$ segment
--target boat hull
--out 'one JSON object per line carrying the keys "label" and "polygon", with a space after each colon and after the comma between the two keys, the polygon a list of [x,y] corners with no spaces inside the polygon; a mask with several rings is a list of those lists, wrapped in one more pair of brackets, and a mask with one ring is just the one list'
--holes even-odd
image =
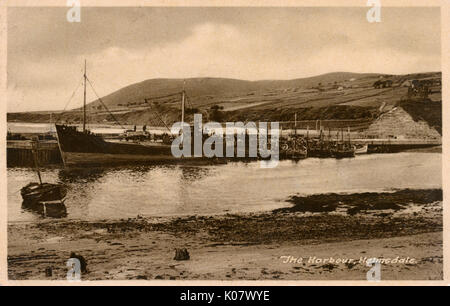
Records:
{"label": "boat hull", "polygon": [[309,149],[308,152],[308,157],[324,158],[328,158],[333,157],[330,150],[324,149]]}
{"label": "boat hull", "polygon": [[[135,165],[179,163],[200,164],[208,164],[227,163],[230,158],[222,157],[203,157],[189,156],[177,157],[172,154],[171,144],[157,143],[140,144],[106,141],[100,136],[85,132],[78,131],[73,127],[61,125],[56,125],[58,143],[64,165],[68,167],[104,167],[122,165]],[[293,159],[306,157],[306,151],[300,150],[295,150],[294,154],[289,154],[289,158]],[[260,157],[249,157],[248,148],[245,148],[245,157],[234,157],[233,160],[250,160],[263,159]],[[192,147],[190,152],[195,152]]]}
{"label": "boat hull", "polygon": [[146,145],[105,141],[101,136],[95,135],[88,132],[82,132],[78,131],[73,127],[60,125],[56,125],[57,136],[62,158],[65,166],[91,166],[96,165],[101,166],[136,163],[143,163],[148,162],[150,163],[174,161],[179,158],[174,157],[171,152],[171,146],[168,144],[160,144]]}
{"label": "boat hull", "polygon": [[199,162],[203,163],[217,161],[213,158],[197,157],[184,157],[178,158],[171,155],[157,155],[149,154],[145,155],[133,154],[118,154],[96,153],[65,152],[64,155],[65,165],[68,167],[72,167],[97,166],[101,167],[106,166],[129,165],[136,164],[141,165],[145,164],[174,163],[181,163],[187,161],[191,163]]}
{"label": "boat hull", "polygon": [[61,185],[57,184],[53,184],[45,183],[41,184],[37,183],[30,183],[21,189],[21,194],[24,202],[31,203],[36,203],[44,201],[55,201],[64,199],[67,193],[67,191],[65,187]]}
{"label": "boat hull", "polygon": [[355,151],[353,150],[347,150],[343,151],[332,151],[332,153],[333,157],[338,159],[343,158],[350,158],[355,157]]}
{"label": "boat hull", "polygon": [[368,152],[368,146],[367,144],[363,146],[355,149],[355,154],[367,154]]}

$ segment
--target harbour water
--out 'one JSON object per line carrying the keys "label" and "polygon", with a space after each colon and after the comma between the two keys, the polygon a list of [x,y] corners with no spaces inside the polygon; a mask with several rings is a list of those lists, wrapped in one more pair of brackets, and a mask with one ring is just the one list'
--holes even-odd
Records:
{"label": "harbour water", "polygon": [[[275,169],[261,169],[258,162],[245,163],[233,162],[222,165],[194,166],[185,165],[155,166],[102,169],[44,169],[41,174],[45,182],[66,184],[68,188],[66,203],[67,211],[67,218],[85,220],[116,219],[140,216],[164,216],[205,215],[264,211],[291,205],[287,201],[290,196],[297,194],[305,195],[332,192],[390,191],[397,189],[410,188],[417,189],[442,187],[442,175],[441,171],[442,157],[441,153],[404,153],[363,155],[348,159],[323,159],[309,158],[298,162],[282,161]],[[43,217],[22,208],[20,188],[32,181],[37,181],[36,173],[31,168],[11,168],[7,170],[8,200],[8,222],[36,220]]]}

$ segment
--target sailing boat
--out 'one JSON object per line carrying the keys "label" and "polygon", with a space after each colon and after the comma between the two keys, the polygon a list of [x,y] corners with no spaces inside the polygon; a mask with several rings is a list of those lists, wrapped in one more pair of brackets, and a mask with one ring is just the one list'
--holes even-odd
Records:
{"label": "sailing boat", "polygon": [[[63,162],[65,166],[107,166],[120,164],[141,163],[149,162],[153,163],[174,161],[176,159],[181,160],[173,156],[171,150],[171,144],[165,143],[156,143],[156,142],[145,144],[112,142],[105,139],[100,135],[97,135],[86,129],[86,83],[88,79],[86,72],[86,63],[85,61],[84,78],[83,124],[82,131],[78,131],[76,127],[72,126],[55,124],[57,135],[57,139]],[[185,91],[183,89],[181,102],[182,114],[182,120],[184,120]]]}
{"label": "sailing boat", "polygon": [[312,138],[310,142],[308,138],[308,150],[307,152],[309,157],[327,158],[332,156],[330,149],[330,140],[326,141],[325,142],[324,137],[322,129],[320,129],[320,133],[319,138],[318,140],[313,140]]}
{"label": "sailing boat", "polygon": [[342,142],[337,142],[335,147],[331,149],[332,156],[339,159],[342,158],[354,157],[355,155],[355,148],[351,145],[350,140],[350,131],[348,131],[349,135],[349,139],[347,143],[344,142],[344,133],[342,129],[341,132]]}
{"label": "sailing boat", "polygon": [[65,188],[58,184],[42,183],[43,182],[38,183],[32,182],[34,183],[30,183],[21,189],[21,193],[22,197],[25,202],[34,203],[55,201],[59,201],[63,200],[67,192]]}
{"label": "sailing boat", "polygon": [[32,152],[36,172],[40,183],[33,182],[28,184],[21,189],[21,195],[23,199],[23,204],[21,205],[25,208],[31,209],[43,214],[44,216],[63,217],[66,213],[66,209],[64,204],[64,200],[68,191],[63,185],[59,184],[43,183],[38,164],[37,151],[38,153],[38,141],[32,142],[33,148]]}

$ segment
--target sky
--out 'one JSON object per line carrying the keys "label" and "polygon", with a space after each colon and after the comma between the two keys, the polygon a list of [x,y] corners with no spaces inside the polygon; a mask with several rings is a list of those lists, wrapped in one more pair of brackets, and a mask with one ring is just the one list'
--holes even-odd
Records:
{"label": "sky", "polygon": [[[8,20],[7,89],[8,112],[53,110],[63,110],[69,101],[68,109],[81,106],[83,93],[81,85],[85,58],[87,62],[88,75],[101,97],[130,84],[154,78],[222,77],[250,80],[302,78],[335,71],[401,74],[441,70],[440,21],[440,8],[381,8],[381,23],[369,23],[366,18],[368,7],[354,8],[258,8],[252,7],[242,8],[123,8],[81,8],[81,21],[71,23],[66,20],[67,8],[13,8],[9,7],[7,16]],[[88,90],[87,101],[95,100],[95,95]],[[69,99],[78,86],[72,100]]]}

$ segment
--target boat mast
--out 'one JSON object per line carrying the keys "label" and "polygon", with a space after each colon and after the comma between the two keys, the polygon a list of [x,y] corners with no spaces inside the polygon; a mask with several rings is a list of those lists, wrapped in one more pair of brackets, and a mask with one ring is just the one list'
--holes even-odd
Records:
{"label": "boat mast", "polygon": [[183,144],[184,142],[184,125],[185,107],[185,81],[183,81],[182,99],[181,100],[181,125],[182,123],[181,130],[181,138]]}
{"label": "boat mast", "polygon": [[85,132],[86,128],[86,83],[87,79],[86,70],[86,61],[85,59],[84,72],[84,92],[83,109],[83,132]]}
{"label": "boat mast", "polygon": [[38,176],[40,185],[42,185],[42,180],[41,175],[38,164],[38,150],[39,140],[37,139],[32,141],[32,152],[34,165]]}
{"label": "boat mast", "polygon": [[184,79],[183,81],[182,97],[181,104],[181,112],[182,110],[181,117],[181,122],[184,123],[185,107],[185,85],[186,81]]}
{"label": "boat mast", "polygon": [[181,116],[181,122],[184,123],[184,117],[185,113],[184,115],[185,109],[185,91],[183,88],[182,94],[181,107],[182,111]]}
{"label": "boat mast", "polygon": [[348,131],[348,141],[350,145],[351,143],[351,138],[349,125],[347,129]]}
{"label": "boat mast", "polygon": [[297,114],[296,112],[294,118],[295,124],[294,122],[295,130],[295,135],[297,135]]}

